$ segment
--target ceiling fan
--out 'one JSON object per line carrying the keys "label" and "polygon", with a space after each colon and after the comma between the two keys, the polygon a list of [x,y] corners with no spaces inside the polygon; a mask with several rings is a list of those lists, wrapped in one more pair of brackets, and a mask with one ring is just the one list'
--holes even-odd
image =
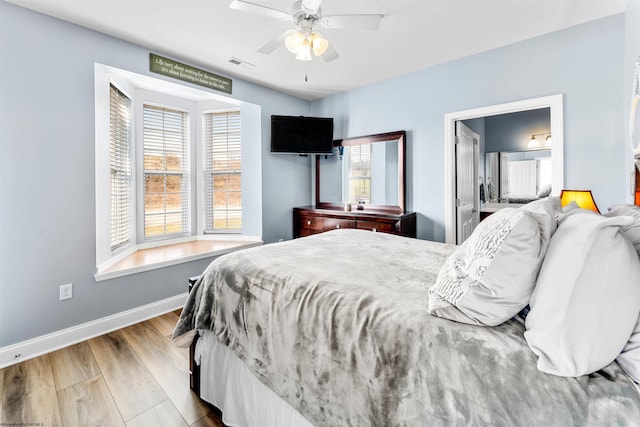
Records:
{"label": "ceiling fan", "polygon": [[269,54],[283,44],[295,55],[298,60],[308,61],[312,59],[311,54],[322,57],[326,63],[332,61],[340,56],[324,36],[313,28],[317,25],[329,29],[359,29],[378,30],[383,14],[363,14],[323,16],[321,6],[321,0],[298,0],[294,2],[290,13],[242,0],[231,0],[230,8],[242,11],[260,14],[273,18],[292,22],[297,26],[296,30],[287,30],[262,46],[257,52]]}

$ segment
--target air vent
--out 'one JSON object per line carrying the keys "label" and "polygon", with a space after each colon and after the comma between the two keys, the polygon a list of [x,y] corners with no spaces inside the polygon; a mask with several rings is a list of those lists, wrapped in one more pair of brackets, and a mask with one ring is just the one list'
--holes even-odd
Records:
{"label": "air vent", "polygon": [[229,61],[230,63],[249,69],[254,67],[255,65],[242,60],[235,57],[232,57]]}

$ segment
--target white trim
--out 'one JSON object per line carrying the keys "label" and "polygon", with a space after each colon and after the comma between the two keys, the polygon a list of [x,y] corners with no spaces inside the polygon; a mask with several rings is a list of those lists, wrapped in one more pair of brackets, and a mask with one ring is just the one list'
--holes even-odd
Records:
{"label": "white trim", "polygon": [[97,271],[103,271],[107,269],[129,256],[136,252],[139,249],[134,245],[128,247],[117,254],[113,256],[103,263],[98,266]]}
{"label": "white trim", "polygon": [[183,307],[188,293],[184,293],[172,297],[102,318],[38,337],[12,345],[0,348],[0,369],[87,340],[172,311]]}
{"label": "white trim", "polygon": [[563,158],[564,148],[563,139],[564,135],[563,124],[563,94],[549,96],[484,107],[445,114],[444,121],[444,155],[445,159],[444,170],[445,196],[445,242],[455,244],[456,238],[455,203],[455,121],[484,117],[543,108],[550,108],[550,131],[553,136],[553,144],[551,152],[553,173],[553,180],[552,184],[553,194],[557,195],[564,186],[564,162]]}

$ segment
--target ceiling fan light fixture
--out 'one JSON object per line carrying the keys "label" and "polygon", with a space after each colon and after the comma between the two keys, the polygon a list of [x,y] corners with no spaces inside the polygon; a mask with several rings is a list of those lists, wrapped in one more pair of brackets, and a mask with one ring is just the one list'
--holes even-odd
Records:
{"label": "ceiling fan light fixture", "polygon": [[310,61],[312,60],[311,53],[311,49],[310,42],[306,39],[305,39],[301,48],[299,52],[297,53],[296,58],[298,60],[306,61]]}
{"label": "ceiling fan light fixture", "polygon": [[314,33],[310,36],[311,42],[311,46],[315,55],[320,56],[325,53],[329,46],[329,42],[318,33]]}
{"label": "ceiling fan light fixture", "polygon": [[290,52],[295,54],[299,54],[299,53],[303,48],[304,43],[306,39],[304,35],[300,31],[296,31],[285,38],[285,45]]}

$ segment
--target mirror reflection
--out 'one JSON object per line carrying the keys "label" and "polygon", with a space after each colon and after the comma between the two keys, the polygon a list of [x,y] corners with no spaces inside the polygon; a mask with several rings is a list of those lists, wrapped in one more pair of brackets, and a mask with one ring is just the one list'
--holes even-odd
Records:
{"label": "mirror reflection", "polygon": [[552,174],[551,149],[533,150],[506,152],[487,152],[485,161],[486,191],[486,203],[527,203],[538,198],[548,196],[551,192]]}
{"label": "mirror reflection", "polygon": [[553,171],[552,164],[553,136],[550,132],[551,124],[551,108],[541,108],[464,120],[463,123],[479,136],[478,180],[480,187],[480,214],[504,207],[507,203],[516,204],[524,204],[541,197],[545,197],[556,190],[555,195],[560,191],[552,188],[553,176],[562,175],[562,170]]}
{"label": "mirror reflection", "polygon": [[384,212],[394,214],[403,214],[405,207],[405,149],[406,131],[396,131],[384,133],[334,140],[334,155],[329,156],[321,155],[316,156],[316,176],[315,207],[322,209],[344,209],[348,208],[373,212]]}
{"label": "mirror reflection", "polygon": [[327,202],[340,203],[384,205],[399,205],[398,166],[398,141],[394,140],[356,145],[341,146],[336,148],[336,155],[320,158],[320,200]]}

